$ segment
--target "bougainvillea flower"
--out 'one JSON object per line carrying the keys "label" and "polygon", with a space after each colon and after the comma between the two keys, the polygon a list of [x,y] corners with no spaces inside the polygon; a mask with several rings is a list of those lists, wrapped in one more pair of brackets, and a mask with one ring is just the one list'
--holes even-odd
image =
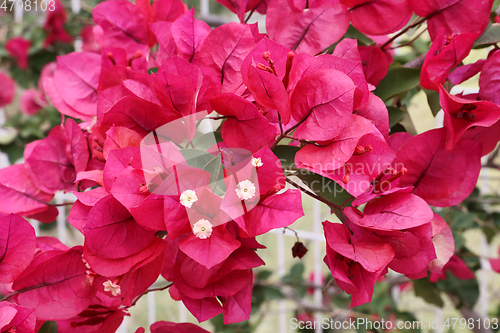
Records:
{"label": "bougainvillea flower", "polygon": [[[209,269],[214,266],[221,263],[228,258],[231,253],[240,247],[241,243],[233,236],[228,232],[224,226],[215,227],[208,236],[207,230],[209,227],[211,231],[213,227],[208,225],[209,221],[201,219],[193,225],[193,233],[186,238],[179,242],[179,249],[192,259]],[[206,234],[206,238],[199,237]],[[205,230],[201,232],[201,228],[205,228]]]}
{"label": "bougainvillea flower", "polygon": [[445,114],[444,120],[446,131],[446,149],[453,149],[459,141],[461,136],[470,128],[474,126],[487,127],[491,126],[500,120],[500,107],[492,102],[486,101],[473,101],[463,98],[451,95],[441,86],[439,87],[440,96],[440,102]]}
{"label": "bougainvillea flower", "polygon": [[158,321],[151,325],[150,329],[152,333],[209,333],[209,332],[192,323],[176,323],[164,321]]}
{"label": "bougainvillea flower", "polygon": [[104,113],[101,120],[100,125],[111,129],[112,125],[126,127],[144,136],[145,135],[153,130],[178,118],[179,114],[174,111],[176,110],[170,110],[158,105],[134,96],[126,96],[121,99],[111,108]]}
{"label": "bougainvillea flower", "polygon": [[417,227],[428,223],[432,220],[434,215],[430,207],[424,200],[413,194],[409,193],[394,193],[369,201],[366,206],[363,213],[362,213],[350,207],[345,208],[345,213],[351,221],[360,226],[371,229],[388,231],[395,230],[402,230]]}
{"label": "bougainvillea flower", "polygon": [[245,13],[251,10],[254,10],[257,6],[261,0],[239,0],[235,1],[223,0],[217,0],[217,2],[221,4],[237,15],[241,23],[242,22],[243,23],[245,19]]}
{"label": "bougainvillea flower", "polygon": [[163,21],[172,22],[176,20],[180,16],[187,11],[187,5],[180,0],[157,0],[152,4],[151,9],[153,16],[153,22]]}
{"label": "bougainvillea flower", "polygon": [[127,1],[120,0],[104,1],[97,5],[92,11],[92,15],[95,23],[101,26],[103,33],[102,43],[101,47],[111,47],[118,45],[127,51],[128,55],[132,55],[139,51],[144,55],[150,52],[148,46],[150,41],[148,21],[148,14],[141,8],[135,4]]}
{"label": "bougainvillea flower", "polygon": [[386,140],[390,139],[389,138],[389,118],[387,108],[385,104],[379,97],[374,94],[370,92],[368,99],[366,103],[355,111],[355,113],[373,122],[373,123]]}
{"label": "bougainvillea flower", "polygon": [[34,88],[29,89],[24,91],[21,96],[20,107],[21,111],[28,115],[34,115],[45,106],[48,104],[43,100],[43,97],[38,90]]}
{"label": "bougainvillea flower", "polygon": [[[350,124],[336,137],[329,143],[325,145],[319,145],[309,144],[300,149],[295,156],[295,164],[300,168],[306,168],[313,171],[319,170],[322,171],[333,171],[343,166],[351,157],[355,153],[359,140],[364,136],[373,131],[373,126],[370,122],[361,116],[353,115]],[[374,150],[371,145],[370,152]]]}
{"label": "bougainvillea flower", "polygon": [[101,48],[103,33],[104,33],[102,29],[99,25],[85,25],[80,32],[80,36],[82,40],[82,51],[86,52],[90,52],[101,53]]}
{"label": "bougainvillea flower", "polygon": [[288,226],[304,215],[301,204],[301,196],[299,190],[288,190],[283,193],[271,195],[267,197],[262,197],[257,205],[256,205],[245,214],[235,219],[238,224],[247,235],[251,237],[263,234],[273,229]]}
{"label": "bougainvillea flower", "polygon": [[[366,103],[369,97],[369,92],[367,82],[363,72],[363,68],[360,56],[357,50],[357,41],[349,39],[344,39],[337,45],[333,55],[325,54],[315,57],[310,56],[306,54],[299,54],[294,60],[294,65],[290,73],[290,77],[289,90],[294,89],[297,83],[302,77],[315,71],[328,68],[337,70],[347,75],[353,82],[356,87],[354,94],[353,108],[356,109]],[[341,48],[350,43],[354,48],[348,55],[342,54]],[[338,50],[338,54],[334,53]]]}
{"label": "bougainvillea flower", "polygon": [[[96,291],[87,280],[86,268],[82,260],[82,251],[81,247],[75,247],[66,251],[57,250],[45,252],[39,255],[32,261],[28,267],[14,283],[12,288],[18,292],[17,301],[19,305],[35,309],[36,317],[43,320],[61,320],[71,318],[87,308],[96,293]],[[76,303],[74,297],[78,297]]]}
{"label": "bougainvillea flower", "polygon": [[[62,331],[72,331],[76,333],[85,333],[96,328],[100,332],[110,333],[115,332],[122,322],[124,317],[128,315],[124,310],[120,308],[121,303],[119,299],[113,298],[98,292],[90,304],[89,307],[78,315],[69,319],[57,321],[58,329]],[[89,315],[92,315],[92,321],[89,320]]]}
{"label": "bougainvillea flower", "polygon": [[[487,61],[483,59],[480,59],[474,63],[457,67],[448,75],[448,79],[455,85],[457,85],[471,78],[477,74],[482,71],[484,63]],[[487,100],[487,98],[481,98]]]}
{"label": "bougainvillea flower", "polygon": [[493,3],[493,0],[466,0],[455,2],[452,4],[447,0],[440,0],[434,1],[426,0],[424,1],[409,1],[412,10],[420,17],[428,17],[427,24],[431,40],[435,40],[437,37],[441,28],[444,28],[445,35],[450,35],[454,33],[473,33],[479,35],[485,30],[489,20],[488,20]]}
{"label": "bougainvillea flower", "polygon": [[135,298],[141,295],[157,280],[160,275],[162,267],[164,253],[162,251],[158,256],[150,258],[135,265],[132,270],[123,276],[120,281],[121,297],[123,297],[122,304],[129,307],[131,306]]}
{"label": "bougainvillea flower", "polygon": [[423,198],[431,205],[442,207],[452,206],[464,200],[473,190],[481,167],[480,158],[480,143],[467,140],[460,141],[453,150],[445,150],[445,129],[437,129],[422,133],[409,139],[400,149],[397,153],[393,165],[402,165],[407,170],[400,178],[399,186],[403,187],[410,186],[414,187],[413,193]]}
{"label": "bougainvillea flower", "polygon": [[[117,277],[129,273],[133,273],[134,269],[145,265],[155,260],[158,256],[162,255],[165,249],[166,242],[158,237],[153,237],[152,241],[148,246],[138,253],[128,257],[112,259],[100,256],[92,252],[88,247],[84,247],[84,253],[83,258],[91,268],[92,271],[106,278],[103,279],[98,287],[102,288],[101,292],[105,292],[103,283],[109,279],[108,277]],[[112,296],[111,292],[107,292],[108,296]]]}
{"label": "bougainvillea flower", "polygon": [[391,269],[414,279],[418,279],[427,276],[426,269],[431,261],[437,258],[432,240],[432,229],[431,222],[423,225],[405,230],[385,231],[377,231],[373,232],[380,237],[394,248],[395,254],[394,260],[387,266]]}
{"label": "bougainvillea flower", "polygon": [[486,61],[481,68],[482,69],[479,79],[479,95],[480,99],[485,100],[492,102],[496,104],[500,104],[500,96],[498,93],[499,88],[498,77],[500,70],[500,52],[494,52]]}
{"label": "bougainvillea flower", "polygon": [[440,280],[447,280],[446,271],[450,271],[453,275],[462,280],[466,280],[475,279],[475,274],[459,256],[453,255],[447,264],[445,265],[440,273],[431,273],[430,277],[430,281],[434,283]]}
{"label": "bougainvillea flower", "polygon": [[[226,324],[247,319],[250,314],[251,293],[248,289],[252,284],[251,268],[261,266],[263,262],[254,251],[247,247],[242,246],[235,251],[223,262],[209,269],[186,256],[181,252],[172,268],[173,272],[172,281],[174,285],[169,289],[171,296],[175,299],[181,299],[188,309],[199,321],[203,321],[223,312]],[[223,307],[215,298],[222,300]]]}
{"label": "bougainvillea flower", "polygon": [[224,143],[230,148],[243,148],[253,152],[274,142],[275,138],[278,133],[278,129],[273,125],[260,113],[258,108],[253,104],[240,97],[233,94],[223,94],[210,100],[210,102],[215,111],[224,116],[230,117],[222,123],[221,133]]}
{"label": "bougainvillea flower", "polygon": [[179,56],[191,63],[195,64],[199,64],[199,54],[200,48],[204,40],[210,32],[211,30],[208,24],[203,21],[194,18],[194,9],[192,9],[183,14],[177,19],[173,23],[171,28],[172,36],[176,43]]}
{"label": "bougainvillea flower", "polygon": [[110,195],[105,197],[95,204],[89,212],[87,224],[83,228],[85,239],[85,246],[92,250],[95,254],[112,259],[128,257],[138,253],[148,246],[154,238],[154,232],[146,230],[136,223],[128,211],[114,198]]}
{"label": "bougainvillea flower", "polygon": [[158,51],[156,54],[156,64],[161,66],[170,57],[178,54],[177,47],[176,43],[172,36],[171,28],[172,26],[172,22],[165,22],[161,21],[154,23],[150,24],[150,28],[152,32],[155,36],[158,42]]}
{"label": "bougainvillea flower", "polygon": [[35,332],[36,321],[36,317],[34,309],[20,306],[16,304],[7,302],[0,302],[0,331],[7,332],[24,332],[28,333]]}
{"label": "bougainvillea flower", "polygon": [[5,48],[10,55],[15,59],[17,64],[19,68],[23,69],[27,69],[28,65],[28,52],[32,42],[21,37],[15,37],[17,38],[12,38],[8,40],[5,44]]}
{"label": "bougainvillea flower", "polygon": [[468,55],[477,36],[476,34],[466,33],[459,34],[455,33],[450,35],[445,35],[444,29],[441,29],[439,34],[434,40],[424,60],[421,73],[421,79],[420,81],[423,88],[437,90],[439,85],[445,82],[450,70],[457,65]]}
{"label": "bougainvillea flower", "polygon": [[377,86],[380,81],[386,76],[388,71],[390,62],[385,53],[379,47],[373,46],[358,46],[358,48],[362,63],[363,67],[363,71],[366,77],[366,81],[372,85]]}
{"label": "bougainvillea flower", "polygon": [[288,124],[290,120],[289,98],[286,91],[285,78],[290,71],[293,59],[293,52],[289,49],[267,38],[263,38],[247,56],[244,60],[241,67],[241,73],[243,81],[252,94],[255,99],[260,105],[273,109],[277,109],[284,125]]}
{"label": "bougainvillea flower", "polygon": [[292,117],[297,121],[302,122],[294,133],[294,137],[307,140],[319,140],[323,141],[330,140],[336,137],[348,123],[350,119],[349,115],[353,113],[353,99],[355,87],[351,79],[346,75],[339,71],[332,69],[325,69],[313,72],[303,77],[297,84],[291,96],[291,103]]}
{"label": "bougainvillea flower", "polygon": [[300,12],[294,11],[289,5],[288,0],[278,0],[270,2],[267,11],[266,26],[269,37],[275,41],[295,51],[308,53],[312,55],[316,55],[340,39],[348,29],[349,21],[346,8],[338,2],[326,1],[323,0],[311,2],[309,7]]}
{"label": "bougainvillea flower", "polygon": [[230,23],[216,28],[210,32],[202,44],[199,53],[200,62],[206,68],[213,72],[217,79],[222,85],[222,92],[229,92],[233,93],[242,87],[243,80],[241,74],[241,67],[244,59],[256,45],[252,33],[250,26],[244,24]]}
{"label": "bougainvillea flower", "polygon": [[[335,242],[327,242],[326,255],[324,259],[332,274],[338,286],[347,293],[352,295],[351,302],[351,308],[371,301],[375,282],[385,271],[387,267],[381,267],[378,271],[372,272],[368,271],[358,262],[337,252],[329,246]],[[323,222],[326,237],[340,238],[347,242],[343,244],[338,244],[338,247],[346,252],[353,252],[358,247],[349,244],[349,239],[343,239],[342,235],[350,234],[346,227],[342,225],[337,226],[329,222]],[[382,260],[377,263],[381,263],[392,259],[394,252],[391,247],[386,245],[382,241],[371,249],[369,243],[365,243],[367,247],[365,254],[372,258],[376,258],[378,253],[380,252]],[[337,229],[345,229],[346,232]],[[362,258],[362,256],[356,256],[356,258]]]}
{"label": "bougainvillea flower", "polygon": [[3,169],[0,173],[0,199],[3,204],[0,211],[6,214],[15,213],[23,216],[42,212],[47,210],[48,206],[45,204],[51,201],[54,195],[43,191],[36,187],[27,170],[24,164],[16,164]]}
{"label": "bougainvillea flower", "polygon": [[350,230],[345,225],[337,223],[332,223],[325,221],[323,226],[328,247],[339,254],[362,265],[362,267],[370,272],[375,272],[386,267],[394,258],[395,253],[392,247],[387,243],[375,236],[369,237],[356,237],[352,235]]}
{"label": "bougainvillea flower", "polygon": [[45,21],[44,25],[44,29],[48,34],[44,42],[44,46],[52,45],[56,42],[71,43],[73,39],[73,37],[67,33],[64,27],[67,20],[67,13],[62,2],[59,0],[54,0],[54,2],[49,5],[51,10],[48,11]]}
{"label": "bougainvillea flower", "polygon": [[410,1],[406,0],[377,0],[373,1],[365,0],[340,0],[340,2],[348,8],[349,18],[354,27],[364,33],[372,35],[385,35],[396,31],[404,27],[410,19],[412,15],[412,10],[410,6]]}
{"label": "bougainvillea flower", "polygon": [[15,83],[13,79],[8,75],[6,73],[0,72],[0,107],[11,103],[13,99],[15,92]]}
{"label": "bougainvillea flower", "polygon": [[3,235],[0,241],[0,283],[9,283],[14,281],[30,263],[34,255],[36,241],[33,227],[24,219],[16,215],[11,214],[9,215],[0,214],[0,229]]}
{"label": "bougainvillea flower", "polygon": [[431,262],[428,267],[431,272],[439,273],[448,262],[449,262],[453,255],[455,250],[455,244],[454,240],[453,235],[449,226],[446,222],[442,217],[435,213],[432,222],[432,242],[433,242],[437,258],[432,261]]}
{"label": "bougainvillea flower", "polygon": [[75,186],[74,183],[76,176],[76,171],[67,153],[67,139],[65,132],[61,126],[54,128],[45,139],[35,141],[27,145],[24,156],[26,161],[26,166],[27,170],[37,187],[46,192],[50,193],[54,193],[59,190],[73,190]]}
{"label": "bougainvillea flower", "polygon": [[53,105],[63,114],[87,121],[91,120],[97,113],[97,88],[99,84],[99,79],[101,64],[101,57],[95,53],[81,52],[77,52],[63,56],[59,56],[57,60],[57,65],[52,75],[48,73],[43,77],[43,86]]}

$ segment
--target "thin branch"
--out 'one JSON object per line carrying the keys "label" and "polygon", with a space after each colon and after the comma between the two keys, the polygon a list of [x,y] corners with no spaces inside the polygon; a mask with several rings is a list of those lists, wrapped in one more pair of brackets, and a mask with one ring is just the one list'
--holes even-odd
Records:
{"label": "thin branch", "polygon": [[304,193],[319,201],[324,203],[331,207],[336,209],[340,211],[342,211],[343,208],[340,206],[328,200],[324,199],[313,193],[305,189],[293,181],[288,178],[286,178],[286,181],[290,184],[296,187],[302,191]]}
{"label": "thin branch", "polygon": [[398,45],[394,47],[388,48],[390,50],[399,48],[411,45],[414,41],[418,39],[427,29],[426,27],[422,32],[421,32],[415,37],[409,41],[403,44]]}
{"label": "thin branch", "polygon": [[409,30],[417,26],[418,26],[424,22],[429,18],[425,17],[418,20],[417,20],[413,23],[409,25],[402,30],[398,33],[392,37],[382,45],[379,47],[383,50],[397,38],[404,34],[405,33]]}
{"label": "thin branch", "polygon": [[300,242],[300,240],[298,236],[298,232],[295,230],[289,227],[284,227],[283,230],[283,234],[285,233],[285,229],[286,231],[287,229],[291,231],[295,234],[297,241],[298,242]]}
{"label": "thin branch", "polygon": [[283,138],[288,138],[292,140],[307,144],[312,144],[319,147],[323,147],[322,146],[313,141],[300,139],[294,138],[293,136],[287,135],[283,135]]}
{"label": "thin branch", "polygon": [[284,135],[283,125],[282,121],[281,116],[278,111],[278,117],[280,129],[280,134],[283,135]]}
{"label": "thin branch", "polygon": [[63,206],[73,205],[75,203],[73,202],[64,202],[66,203],[56,204],[48,203],[45,205],[50,206],[56,207]]}
{"label": "thin branch", "polygon": [[201,120],[205,119],[218,120],[230,118],[227,116],[218,116],[216,117],[206,117],[201,119]]}
{"label": "thin branch", "polygon": [[253,8],[249,13],[247,17],[244,21],[244,23],[247,23],[256,9],[257,7],[257,6]]}
{"label": "thin branch", "polygon": [[308,118],[312,111],[312,109],[304,118],[293,126],[291,127],[278,137],[275,141],[270,147],[271,150],[275,148],[282,139],[284,138],[294,130],[300,125]]}
{"label": "thin branch", "polygon": [[170,283],[165,286],[157,288],[154,288],[146,290],[143,294],[136,296],[133,301],[131,306],[124,308],[129,308],[135,306],[139,299],[143,296],[151,292],[157,291],[161,291],[165,290],[169,288],[174,284],[172,283]]}

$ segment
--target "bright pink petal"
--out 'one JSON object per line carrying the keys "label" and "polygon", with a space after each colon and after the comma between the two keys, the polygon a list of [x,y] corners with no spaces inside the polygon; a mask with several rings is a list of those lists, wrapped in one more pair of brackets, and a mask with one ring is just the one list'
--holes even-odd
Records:
{"label": "bright pink petal", "polygon": [[353,99],[355,87],[351,79],[346,75],[339,71],[331,69],[319,70],[307,75],[300,80],[295,88],[291,97],[291,103],[292,115],[296,121],[301,121],[305,120],[297,129],[294,135],[295,137],[308,140],[330,140],[337,136],[348,123],[353,110]]}
{"label": "bright pink petal", "polygon": [[66,251],[48,251],[38,256],[15,282],[12,287],[14,290],[18,291],[17,302],[22,306],[30,307],[35,309],[36,317],[42,320],[58,320],[70,318],[78,314],[88,306],[95,295],[96,291],[87,280],[86,268],[82,260],[82,255],[81,248],[76,247]]}
{"label": "bright pink petal", "polygon": [[0,283],[9,283],[14,281],[30,263],[34,255],[36,240],[33,227],[24,219],[15,215],[5,215],[1,214],[0,221],[0,229],[2,230],[0,240]]}
{"label": "bright pink petal", "polygon": [[267,10],[266,26],[269,37],[279,43],[298,52],[304,52],[313,55],[317,54],[340,39],[344,34],[348,28],[349,22],[346,8],[338,2],[332,1],[316,1],[310,4],[309,8],[301,12],[296,12],[290,8],[287,0],[277,0],[271,2]]}

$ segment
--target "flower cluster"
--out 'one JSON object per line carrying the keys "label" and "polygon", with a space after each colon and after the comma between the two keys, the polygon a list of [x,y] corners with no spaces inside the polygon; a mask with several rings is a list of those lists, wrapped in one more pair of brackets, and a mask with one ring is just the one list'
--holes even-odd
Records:
{"label": "flower cluster", "polygon": [[[93,45],[84,45],[85,51],[61,56],[41,72],[40,89],[63,116],[63,123],[53,129],[47,137],[27,145],[23,163],[0,170],[0,228],[7,237],[0,239],[0,280],[13,293],[1,305],[12,316],[0,329],[15,327],[22,316],[28,333],[37,323],[55,319],[66,330],[92,326],[88,331],[114,331],[130,308],[160,276],[171,282],[170,297],[181,301],[200,322],[222,313],[225,325],[250,318],[254,267],[265,265],[255,250],[265,248],[254,238],[276,228],[287,227],[303,215],[300,189],[286,188],[287,177],[302,169],[335,181],[351,196],[342,206],[329,202],[343,223],[323,222],[328,251],[325,260],[338,286],[352,296],[352,307],[371,301],[375,282],[390,269],[414,279],[425,277],[429,271],[439,276],[454,253],[454,241],[448,224],[429,207],[447,207],[462,202],[475,187],[481,166],[480,158],[493,150],[500,138],[500,114],[497,73],[500,66],[500,51],[493,51],[485,61],[449,71],[460,64],[488,23],[492,1],[465,0],[450,7],[443,1],[376,0],[324,0],[220,1],[243,20],[247,11],[267,12],[267,35],[260,33],[256,24],[231,23],[212,29],[179,1],[145,1],[106,0],[93,9],[94,28],[85,31]],[[422,65],[421,86],[438,92],[445,115],[444,127],[413,136],[408,133],[389,133],[388,111],[384,101],[373,92],[386,73],[393,56],[383,48],[392,41],[385,37],[379,46],[359,46],[356,40],[343,37],[350,23],[364,34],[382,36],[399,30],[407,24],[414,12],[428,22],[432,45]],[[52,222],[59,211],[49,203],[57,191],[71,191],[77,198],[67,220],[84,235],[84,245],[69,248],[51,238],[35,237],[33,229],[21,216]],[[443,85],[447,79],[457,83],[481,71],[479,94],[454,96]],[[282,146],[295,153],[292,170],[285,173],[275,150]],[[222,119],[217,135],[201,131],[200,123]],[[171,323],[156,323],[157,327],[176,327]],[[330,53],[321,52],[338,41]]]}

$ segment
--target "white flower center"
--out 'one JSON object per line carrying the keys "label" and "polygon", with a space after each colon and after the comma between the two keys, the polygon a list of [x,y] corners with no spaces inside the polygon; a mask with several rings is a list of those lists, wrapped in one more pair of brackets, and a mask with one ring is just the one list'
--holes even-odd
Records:
{"label": "white flower center", "polygon": [[240,199],[241,200],[247,200],[252,198],[255,196],[256,188],[254,184],[252,182],[248,180],[244,180],[244,181],[239,182],[236,189],[235,188],[236,193]]}
{"label": "white flower center", "polygon": [[191,190],[185,190],[180,196],[180,203],[184,206],[188,208],[191,208],[193,203],[197,201],[198,199],[195,191]]}
{"label": "white flower center", "polygon": [[206,239],[210,237],[212,233],[212,225],[210,221],[203,219],[201,219],[193,225],[193,232],[195,236],[201,239]]}
{"label": "white flower center", "polygon": [[252,162],[251,162],[254,167],[261,167],[263,164],[261,158],[252,158]]}
{"label": "white flower center", "polygon": [[121,294],[121,289],[119,285],[114,283],[110,280],[107,280],[107,281],[103,283],[104,289],[106,291],[111,292],[113,296],[117,296],[117,295]]}

